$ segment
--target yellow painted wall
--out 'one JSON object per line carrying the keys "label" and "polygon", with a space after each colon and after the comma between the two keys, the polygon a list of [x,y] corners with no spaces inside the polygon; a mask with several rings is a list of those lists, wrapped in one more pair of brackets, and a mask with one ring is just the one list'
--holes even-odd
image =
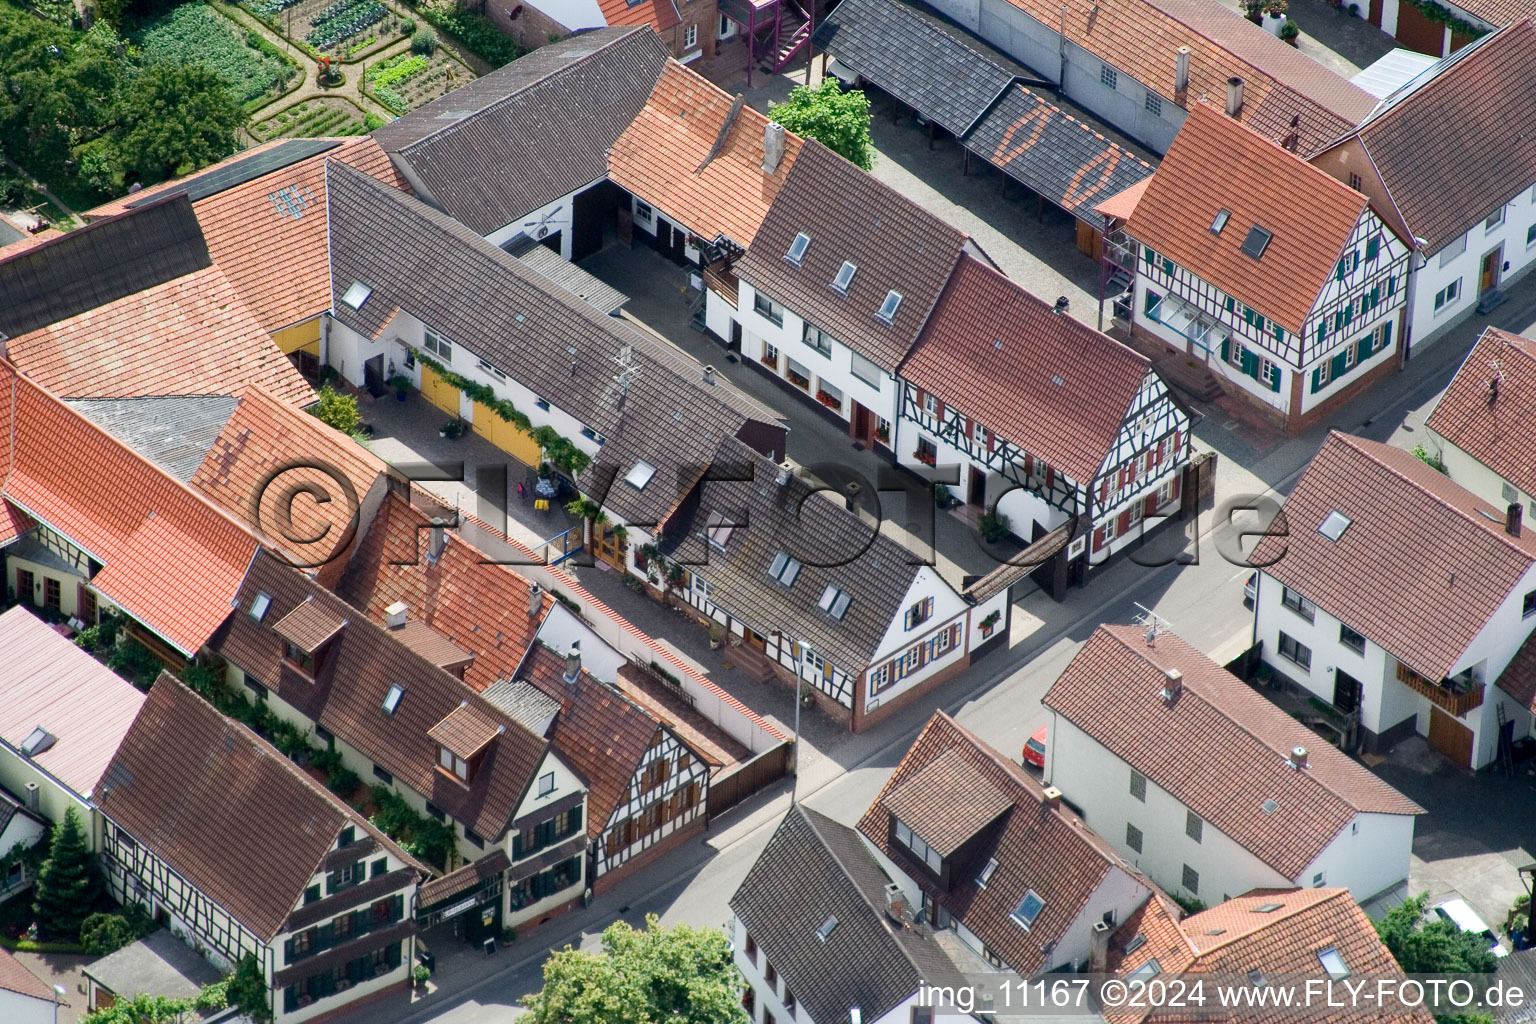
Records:
{"label": "yellow painted wall", "polygon": [[422,374],[421,393],[431,404],[452,416],[458,417],[460,409],[460,391],[444,379],[429,366],[422,366]]}
{"label": "yellow painted wall", "polygon": [[541,456],[541,448],[528,433],[520,430],[512,423],[504,419],[488,406],[475,401],[473,411],[473,423],[475,431],[528,466],[538,466]]}
{"label": "yellow painted wall", "polygon": [[48,566],[11,555],[7,560],[7,586],[15,590],[19,570],[31,571],[34,577],[33,592],[30,598],[18,593],[17,600],[28,600],[36,606],[42,607],[45,594],[44,579],[49,578],[58,581],[60,585],[60,612],[67,617],[74,617],[78,611],[78,586],[82,578],[52,565]]}
{"label": "yellow painted wall", "polygon": [[320,334],[321,322],[318,317],[309,321],[273,332],[272,337],[281,352],[291,354],[297,351],[306,351],[318,357],[320,353]]}

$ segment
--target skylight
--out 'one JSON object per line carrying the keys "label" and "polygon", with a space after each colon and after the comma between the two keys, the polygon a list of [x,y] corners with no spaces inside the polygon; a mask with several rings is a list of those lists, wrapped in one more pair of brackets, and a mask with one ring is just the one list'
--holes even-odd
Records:
{"label": "skylight", "polygon": [[1030,888],[1021,900],[1011,915],[1016,922],[1027,929],[1034,923],[1044,906],[1044,901]]}
{"label": "skylight", "polygon": [[1144,980],[1158,975],[1161,971],[1160,964],[1156,958],[1152,958],[1132,972],[1129,976],[1133,979],[1140,979]]}
{"label": "skylight", "polygon": [[392,715],[395,713],[403,697],[404,689],[400,684],[392,684],[382,703],[382,707],[386,714]]}
{"label": "skylight", "polygon": [[1144,933],[1138,933],[1124,946],[1124,952],[1128,954],[1138,949],[1148,941]]}
{"label": "skylight", "polygon": [[1258,968],[1253,968],[1248,975],[1249,981],[1256,987],[1264,987],[1266,983],[1264,976]]}
{"label": "skylight", "polygon": [[990,880],[998,866],[998,862],[996,858],[991,858],[984,867],[977,878],[977,884],[984,888]]}
{"label": "skylight", "polygon": [[839,922],[835,916],[829,916],[823,923],[817,931],[817,937],[820,942],[826,943],[829,937],[837,926]]}
{"label": "skylight", "polygon": [[902,294],[894,290],[889,290],[877,314],[877,318],[888,324],[892,323],[903,300]]}
{"label": "skylight", "polygon": [[1348,976],[1350,972],[1338,951],[1331,947],[1320,951],[1317,955],[1322,966],[1332,979],[1339,980]]}
{"label": "skylight", "polygon": [[1241,246],[1241,251],[1255,260],[1259,260],[1273,237],[1271,232],[1254,224]]}
{"label": "skylight", "polygon": [[793,585],[801,570],[801,563],[780,549],[775,555],[768,569],[768,574],[780,583],[787,587]]}
{"label": "skylight", "polygon": [[1272,814],[1278,809],[1279,805],[1274,799],[1270,798],[1263,801],[1261,808],[1265,814]]}
{"label": "skylight", "polygon": [[25,756],[32,757],[47,750],[53,746],[57,738],[38,725],[26,738],[21,745],[21,751]]}
{"label": "skylight", "polygon": [[818,602],[821,609],[835,619],[843,620],[851,601],[850,594],[829,583],[825,588]]}
{"label": "skylight", "polygon": [[1283,904],[1272,902],[1266,903],[1254,908],[1254,912],[1264,914],[1271,913],[1281,908]]}
{"label": "skylight", "polygon": [[832,284],[832,288],[840,293],[846,294],[848,288],[857,270],[857,266],[850,261],[844,261]]}
{"label": "skylight", "polygon": [[800,232],[794,238],[786,254],[785,258],[797,266],[801,264],[811,242],[811,238],[806,232]]}
{"label": "skylight", "polygon": [[1351,519],[1337,510],[1332,510],[1325,518],[1317,531],[1331,541],[1337,542],[1345,531],[1352,523]]}
{"label": "skylight", "polygon": [[353,281],[342,297],[343,302],[355,310],[360,310],[371,294],[372,288],[359,281]]}
{"label": "skylight", "polygon": [[724,550],[730,539],[737,524],[727,518],[719,512],[710,512],[706,522],[706,538],[710,544],[720,550]]}
{"label": "skylight", "polygon": [[638,490],[643,490],[653,477],[655,469],[652,465],[643,460],[638,460],[624,478],[626,483]]}
{"label": "skylight", "polygon": [[250,617],[257,622],[261,622],[270,606],[271,599],[269,595],[264,592],[258,592],[252,603],[249,613]]}
{"label": "skylight", "polygon": [[1218,211],[1209,229],[1213,235],[1219,235],[1230,219],[1230,211],[1223,208]]}

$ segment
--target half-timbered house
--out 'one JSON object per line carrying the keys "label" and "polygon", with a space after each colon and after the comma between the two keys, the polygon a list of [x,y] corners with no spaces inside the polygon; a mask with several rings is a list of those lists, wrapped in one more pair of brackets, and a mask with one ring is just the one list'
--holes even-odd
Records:
{"label": "half-timbered house", "polygon": [[1086,564],[1099,563],[1181,509],[1181,472],[1190,458],[1189,417],[1147,358],[1072,317],[1063,299],[1054,307],[967,255],[957,267],[916,345],[900,369],[903,396],[896,451],[899,462],[916,469],[933,466],[958,500],[1007,516],[1010,531],[1027,543],[1056,535],[1038,559],[1057,557],[1078,581]]}
{"label": "half-timbered house", "polygon": [[854,497],[835,501],[788,464],[776,465],[731,438],[714,450],[710,472],[666,518],[657,537],[631,538],[642,554],[635,568],[652,586],[694,609],[733,641],[733,658],[765,681],[784,679],[857,731],[966,668],[975,649],[1008,635],[1006,589],[978,603],[954,589],[922,555],[888,538],[858,514]]}
{"label": "half-timbered house", "polygon": [[111,893],[123,903],[137,902],[224,971],[253,956],[269,988],[269,1008],[276,1024],[293,1024],[335,1011],[358,999],[406,990],[415,947],[416,922],[413,916],[417,884],[427,870],[358,813],[245,727],[225,717],[168,674],[162,673],[106,772],[97,801],[105,820],[102,859]]}
{"label": "half-timbered house", "polygon": [[1220,388],[1242,399],[1291,432],[1300,431],[1398,365],[1409,250],[1358,191],[1306,163],[1284,144],[1277,145],[1203,102],[1193,106],[1189,118],[1129,216],[1124,229],[1139,249],[1131,314],[1135,336],[1150,344],[1178,351],[1203,364]]}

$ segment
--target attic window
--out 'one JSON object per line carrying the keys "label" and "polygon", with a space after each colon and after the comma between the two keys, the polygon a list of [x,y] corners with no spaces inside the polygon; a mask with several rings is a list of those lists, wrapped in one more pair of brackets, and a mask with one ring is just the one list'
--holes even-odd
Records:
{"label": "attic window", "polygon": [[980,873],[977,878],[977,884],[984,888],[990,880],[998,866],[998,862],[996,858],[990,858]]}
{"label": "attic window", "polygon": [[851,602],[850,594],[829,583],[825,588],[818,602],[819,607],[833,618],[839,620],[843,619]]}
{"label": "attic window", "polygon": [[1339,980],[1349,976],[1350,972],[1338,951],[1333,946],[1318,952],[1317,956],[1323,968],[1333,980]]}
{"label": "attic window", "polygon": [[1337,542],[1345,531],[1351,524],[1352,520],[1341,512],[1334,510],[1329,513],[1319,527],[1317,531],[1331,541]]}
{"label": "attic window", "polygon": [[371,294],[372,288],[359,281],[353,281],[342,297],[342,301],[355,310],[360,310]]}
{"label": "attic window", "polygon": [[250,617],[257,622],[261,622],[269,608],[271,601],[271,596],[263,592],[259,592],[256,596],[251,605],[249,612]]}
{"label": "attic window", "polygon": [[1031,888],[1026,893],[1012,913],[1012,918],[1023,927],[1027,929],[1031,927],[1044,907],[1044,902]]}
{"label": "attic window", "polygon": [[1131,979],[1147,979],[1155,976],[1161,973],[1161,966],[1157,959],[1154,958],[1149,960],[1130,974]]}
{"label": "attic window", "polygon": [[805,254],[811,242],[811,238],[806,232],[799,232],[794,238],[786,254],[786,259],[797,266],[801,265]]}
{"label": "attic window", "polygon": [[1265,814],[1272,814],[1278,809],[1279,805],[1274,799],[1270,798],[1263,801],[1261,808]]}
{"label": "attic window", "polygon": [[787,587],[792,586],[799,574],[802,567],[799,561],[780,549],[775,555],[768,569],[768,574],[780,583]]}
{"label": "attic window", "polygon": [[1241,251],[1255,260],[1259,260],[1273,237],[1271,232],[1255,224],[1250,230],[1241,247]]}
{"label": "attic window", "polygon": [[816,934],[819,941],[824,944],[837,926],[839,922],[835,916],[829,916],[818,929]]}
{"label": "attic window", "polygon": [[398,684],[392,684],[382,703],[382,708],[386,714],[394,715],[404,695],[404,688]]}
{"label": "attic window", "polygon": [[1223,208],[1218,211],[1209,229],[1213,235],[1219,235],[1230,219],[1231,212]]}
{"label": "attic window", "polygon": [[28,757],[32,757],[49,749],[56,743],[57,738],[39,725],[26,737],[21,746],[22,753]]}
{"label": "attic window", "polygon": [[878,319],[888,324],[892,323],[902,302],[903,296],[895,290],[890,290],[876,315]]}
{"label": "attic window", "polygon": [[1259,906],[1253,909],[1255,913],[1268,914],[1280,909],[1283,904],[1271,902]]}
{"label": "attic window", "polygon": [[710,546],[723,551],[728,543],[737,525],[736,523],[728,519],[719,511],[709,513],[706,523],[706,537]]}
{"label": "attic window", "polygon": [[639,460],[632,467],[623,480],[637,490],[643,490],[652,478],[655,472],[655,468],[643,460]]}
{"label": "attic window", "polygon": [[1138,933],[1124,945],[1124,953],[1128,954],[1135,951],[1145,944],[1147,940],[1144,933]]}
{"label": "attic window", "polygon": [[841,294],[846,294],[851,282],[857,272],[857,266],[850,261],[844,261],[831,285],[833,289]]}
{"label": "attic window", "polygon": [[1256,987],[1264,987],[1266,983],[1265,977],[1259,969],[1255,968],[1248,973],[1248,977],[1251,984]]}

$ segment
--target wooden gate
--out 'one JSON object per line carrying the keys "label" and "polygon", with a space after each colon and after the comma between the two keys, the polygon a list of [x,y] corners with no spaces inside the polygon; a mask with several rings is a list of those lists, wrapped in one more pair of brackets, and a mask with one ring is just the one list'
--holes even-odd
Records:
{"label": "wooden gate", "polygon": [[1405,47],[1415,51],[1437,57],[1443,55],[1445,40],[1445,26],[1428,18],[1413,4],[1400,0],[1398,7],[1398,16],[1396,38]]}
{"label": "wooden gate", "polygon": [[421,391],[422,395],[433,405],[453,417],[458,417],[460,413],[460,391],[447,381],[430,367],[423,365]]}
{"label": "wooden gate", "polygon": [[706,799],[706,815],[711,820],[789,773],[790,760],[792,756],[792,744],[786,741],[761,753],[731,770],[711,779]]}
{"label": "wooden gate", "polygon": [[541,460],[541,448],[529,434],[519,429],[511,422],[504,419],[488,406],[475,402],[473,408],[473,429],[495,445],[513,456],[526,465],[536,467]]}
{"label": "wooden gate", "polygon": [[1471,766],[1474,733],[1440,708],[1432,706],[1428,737],[1429,745],[1459,766],[1467,767]]}

